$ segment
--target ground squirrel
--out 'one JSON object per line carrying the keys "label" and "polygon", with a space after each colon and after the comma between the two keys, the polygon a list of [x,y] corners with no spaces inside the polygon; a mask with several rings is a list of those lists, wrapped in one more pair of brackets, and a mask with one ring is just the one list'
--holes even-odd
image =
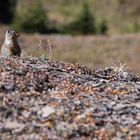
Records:
{"label": "ground squirrel", "polygon": [[5,39],[1,49],[1,56],[6,56],[4,57],[12,56],[16,56],[20,57],[21,53],[21,50],[19,45],[17,39],[20,35],[19,33],[13,30],[7,30],[5,34]]}

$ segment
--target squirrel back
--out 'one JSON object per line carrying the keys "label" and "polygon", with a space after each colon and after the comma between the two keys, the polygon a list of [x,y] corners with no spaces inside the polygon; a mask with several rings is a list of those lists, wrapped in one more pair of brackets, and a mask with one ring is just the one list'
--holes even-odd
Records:
{"label": "squirrel back", "polygon": [[5,34],[5,39],[1,49],[1,56],[6,56],[4,57],[13,56],[19,56],[19,58],[21,54],[21,50],[19,45],[17,39],[20,35],[19,33],[13,30],[7,30]]}

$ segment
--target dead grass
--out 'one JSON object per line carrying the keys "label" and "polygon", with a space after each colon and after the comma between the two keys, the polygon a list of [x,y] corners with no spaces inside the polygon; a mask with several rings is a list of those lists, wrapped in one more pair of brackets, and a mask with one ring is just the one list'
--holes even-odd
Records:
{"label": "dead grass", "polygon": [[[19,40],[21,46],[24,53],[23,52],[24,55],[35,56],[42,56],[50,58],[53,60],[58,60],[75,63],[76,62],[87,65],[87,66],[96,68],[100,68],[106,66],[111,66],[113,62],[115,65],[118,61],[122,63],[125,63],[129,70],[130,70],[140,75],[139,73],[140,69],[139,63],[140,59],[140,34],[121,35],[107,36],[73,36],[65,35],[67,36],[59,35],[44,35],[34,34],[30,35],[22,34],[21,32],[21,36]],[[4,29],[1,30],[0,39],[0,43],[2,44],[4,36]],[[39,44],[41,40],[41,44],[39,46]]]}
{"label": "dead grass", "polygon": [[140,69],[139,63],[140,57],[140,47],[139,49],[140,43],[140,39],[139,41],[140,34],[133,34],[135,35],[115,36],[74,36],[50,35],[51,36],[43,35],[44,36],[36,35],[27,36],[25,35],[23,36],[21,44],[28,55],[36,56],[40,56],[43,55],[47,57],[51,57],[47,54],[49,54],[48,49],[43,49],[47,46],[47,42],[43,45],[45,45],[44,48],[39,48],[37,44],[38,44],[39,40],[49,40],[51,44],[51,47],[53,51],[52,59],[54,60],[58,60],[70,62],[76,63],[75,62],[81,63],[87,65],[91,67],[99,67],[109,66],[113,63],[119,62],[126,63],[126,66],[132,71],[139,73]]}

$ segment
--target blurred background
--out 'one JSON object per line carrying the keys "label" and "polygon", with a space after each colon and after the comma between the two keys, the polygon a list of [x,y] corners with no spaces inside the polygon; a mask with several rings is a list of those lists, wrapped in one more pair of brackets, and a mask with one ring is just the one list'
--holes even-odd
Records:
{"label": "blurred background", "polygon": [[19,42],[23,51],[24,55],[39,56],[44,56],[49,57],[49,49],[51,45],[52,51],[51,56],[53,60],[58,60],[76,63],[80,63],[94,68],[101,68],[105,66],[111,66],[113,62],[113,64],[118,65],[121,63],[125,63],[127,68],[139,75],[140,67],[139,63],[140,59],[140,0],[73,0],[1,0],[0,5],[1,12],[0,13],[0,41],[1,45],[3,42],[5,31],[10,28],[15,30],[21,33],[21,38],[20,36]]}

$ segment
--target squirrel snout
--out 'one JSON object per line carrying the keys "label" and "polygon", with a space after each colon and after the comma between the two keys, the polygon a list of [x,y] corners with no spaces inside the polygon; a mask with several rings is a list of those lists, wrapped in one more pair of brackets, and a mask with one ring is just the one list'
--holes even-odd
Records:
{"label": "squirrel snout", "polygon": [[19,33],[13,30],[9,30],[6,32],[6,36],[12,36],[17,38],[21,35]]}
{"label": "squirrel snout", "polygon": [[15,34],[17,38],[20,36],[20,33],[16,32],[16,34]]}

